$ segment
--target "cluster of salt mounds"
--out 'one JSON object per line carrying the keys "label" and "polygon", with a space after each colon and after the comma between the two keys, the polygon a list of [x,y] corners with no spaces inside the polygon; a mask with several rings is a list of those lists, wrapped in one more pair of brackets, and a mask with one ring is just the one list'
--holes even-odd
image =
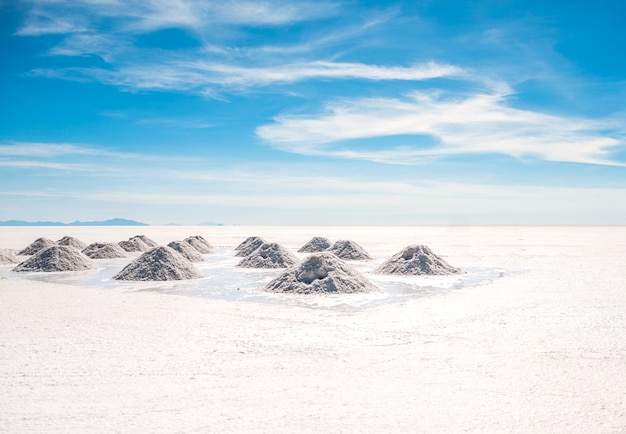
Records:
{"label": "cluster of salt mounds", "polygon": [[372,259],[370,255],[359,245],[356,242],[348,240],[337,240],[333,245],[328,251],[334,254],[342,259],[351,260],[359,260]]}
{"label": "cluster of salt mounds", "polygon": [[188,260],[170,247],[164,246],[151,249],[129,264],[112,278],[116,280],[147,281],[163,281],[193,279],[203,277],[200,271]]}
{"label": "cluster of salt mounds", "polygon": [[77,238],[70,236],[64,236],[64,237],[57,241],[56,244],[58,245],[67,246],[71,246],[79,250],[84,250],[87,246],[87,244]]}
{"label": "cluster of salt mounds", "polygon": [[324,237],[314,237],[297,251],[299,252],[306,253],[310,253],[321,252],[326,250],[330,248],[332,244],[331,244],[330,240]]}
{"label": "cluster of salt mounds", "polygon": [[213,245],[206,240],[206,239],[199,235],[191,236],[184,239],[183,241],[189,244],[199,252],[204,254],[212,252]]}
{"label": "cluster of salt mounds", "polygon": [[17,264],[20,262],[11,251],[0,249],[0,265],[4,265]]}
{"label": "cluster of salt mounds", "polygon": [[286,268],[296,264],[298,260],[295,256],[280,245],[276,243],[264,243],[242,260],[240,262],[237,266],[247,268]]}
{"label": "cluster of salt mounds", "polygon": [[36,240],[28,246],[19,252],[18,251],[18,255],[33,255],[43,249],[49,247],[54,246],[57,244],[52,240],[42,237]]}
{"label": "cluster of salt mounds", "polygon": [[462,273],[462,270],[450,265],[444,260],[431,251],[427,246],[421,245],[411,245],[406,247],[379,266],[374,272],[381,274],[420,275],[448,275]]}
{"label": "cluster of salt mounds", "polygon": [[130,252],[145,252],[159,245],[156,242],[144,235],[137,235],[130,238],[126,241],[121,241],[118,243],[125,251]]}
{"label": "cluster of salt mounds", "polygon": [[320,293],[346,294],[376,291],[378,289],[358,272],[331,253],[324,252],[311,255],[300,263],[289,268],[281,275],[267,284],[262,290],[270,292],[303,294]]}
{"label": "cluster of salt mounds", "polygon": [[238,253],[234,256],[247,256],[254,252],[258,248],[262,245],[268,243],[264,239],[256,236],[252,236],[243,241],[240,245],[235,248]]}
{"label": "cluster of salt mounds", "polygon": [[191,244],[184,241],[172,241],[167,246],[175,250],[187,259],[192,262],[202,262],[204,259],[198,250],[194,248]]}
{"label": "cluster of salt mounds", "polygon": [[96,269],[97,265],[89,258],[76,249],[70,246],[51,246],[40,251],[27,260],[23,262],[12,270],[16,272],[47,272],[70,271],[78,271]]}
{"label": "cluster of salt mounds", "polygon": [[125,250],[119,245],[115,243],[107,243],[98,242],[90,244],[81,252],[92,259],[105,259],[124,258],[128,257]]}

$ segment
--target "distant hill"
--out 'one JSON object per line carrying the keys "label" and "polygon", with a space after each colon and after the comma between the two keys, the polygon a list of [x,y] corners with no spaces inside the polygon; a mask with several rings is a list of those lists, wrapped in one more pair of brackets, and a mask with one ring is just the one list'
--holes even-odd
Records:
{"label": "distant hill", "polygon": [[199,226],[224,226],[222,225],[224,224],[211,221],[209,221],[205,222],[199,223]]}
{"label": "distant hill", "polygon": [[88,222],[76,221],[69,223],[45,221],[32,222],[17,220],[0,221],[0,226],[148,226],[148,224],[143,223],[132,220],[119,218],[115,218],[103,221],[94,221]]}

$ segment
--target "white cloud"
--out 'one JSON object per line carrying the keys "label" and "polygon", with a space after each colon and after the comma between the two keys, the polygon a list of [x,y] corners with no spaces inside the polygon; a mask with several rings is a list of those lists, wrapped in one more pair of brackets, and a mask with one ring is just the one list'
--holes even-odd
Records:
{"label": "white cloud", "polygon": [[315,79],[322,80],[326,79],[343,80],[354,79],[378,81],[389,80],[417,81],[436,78],[461,76],[465,73],[461,68],[451,65],[429,62],[408,67],[371,65],[360,63],[352,63],[317,61],[303,63],[285,64],[279,66],[265,67],[242,66],[198,61],[184,61],[167,64],[133,65],[122,67],[117,70],[108,70],[93,68],[70,68],[54,70],[46,69],[32,70],[33,75],[77,80],[81,81],[90,78],[108,84],[138,90],[171,90],[196,92],[202,94],[212,87],[240,90],[277,84],[286,84]]}
{"label": "white cloud", "polygon": [[[399,164],[412,164],[428,158],[457,154],[496,153],[519,157],[534,157],[551,161],[623,165],[610,159],[611,151],[625,143],[603,132],[616,126],[609,122],[547,114],[509,107],[506,103],[506,94],[495,92],[488,94],[475,94],[450,98],[443,95],[416,92],[403,99],[380,98],[374,99],[356,99],[329,104],[323,113],[316,116],[279,116],[274,124],[258,127],[257,134],[273,146],[291,152],[309,155],[324,155]],[[407,142],[406,146],[370,151],[360,150],[357,145],[349,146],[349,140],[381,138],[398,135],[428,135],[438,144],[422,147]]]}
{"label": "white cloud", "polygon": [[339,11],[339,7],[337,3],[331,2],[308,2],[304,1],[300,2],[282,1],[231,1],[229,2],[217,2],[211,5],[209,9],[209,14],[214,16],[218,21],[223,22],[237,24],[264,25],[279,25],[321,18],[336,15]]}
{"label": "white cloud", "polygon": [[202,33],[217,25],[283,25],[335,15],[339,13],[339,5],[333,2],[294,2],[282,0],[253,1],[247,0],[214,1],[198,0],[156,0],[134,1],[108,0],[74,0],[70,2],[63,0],[31,0],[24,3],[29,6],[27,21],[15,34],[23,36],[35,36],[47,34],[66,34],[78,32],[95,31],[100,20],[107,20],[113,23],[112,32],[147,32],[167,28],[184,28]]}
{"label": "white cloud", "polygon": [[85,19],[79,16],[61,14],[60,11],[46,7],[51,4],[56,6],[54,2],[43,2],[40,4],[31,1],[32,5],[25,23],[15,34],[19,36],[38,36],[52,34],[68,34],[87,31],[88,25]]}
{"label": "white cloud", "polygon": [[46,169],[62,171],[94,171],[95,169],[83,164],[60,163],[36,161],[4,161],[0,160],[0,167],[8,167],[24,169]]}
{"label": "white cloud", "polygon": [[[105,159],[109,159],[119,162],[109,166],[109,172],[121,172],[119,161],[147,162],[154,163],[160,162],[165,163],[169,163],[176,162],[180,163],[187,162],[196,162],[198,158],[171,155],[165,156],[113,151],[101,148],[91,145],[64,143],[26,142],[12,142],[10,143],[0,143],[0,157],[28,157],[34,164],[41,160],[46,160],[63,159],[64,157],[71,156],[77,158],[81,158],[90,165],[100,166],[99,171],[104,169]],[[11,164],[11,161],[5,161],[5,165]],[[39,162],[43,167],[44,162]],[[54,161],[49,164],[56,164]]]}
{"label": "white cloud", "polygon": [[166,125],[170,127],[184,129],[204,129],[211,128],[215,126],[215,124],[210,123],[205,120],[199,118],[195,119],[191,118],[148,118],[139,120],[137,123],[147,125]]}
{"label": "white cloud", "polygon": [[264,85],[276,83],[290,83],[310,79],[362,79],[378,81],[383,80],[420,80],[461,75],[463,73],[462,69],[455,66],[430,62],[409,67],[371,65],[360,63],[351,63],[316,61],[312,62],[282,65],[278,67],[243,67],[205,62],[196,62],[183,65],[184,69],[194,70],[215,75],[219,84],[248,86],[253,85]]}
{"label": "white cloud", "polygon": [[21,156],[41,158],[45,158],[56,157],[66,155],[82,155],[127,157],[132,154],[113,152],[86,146],[66,143],[25,142],[17,142],[8,144],[0,144],[0,156]]}

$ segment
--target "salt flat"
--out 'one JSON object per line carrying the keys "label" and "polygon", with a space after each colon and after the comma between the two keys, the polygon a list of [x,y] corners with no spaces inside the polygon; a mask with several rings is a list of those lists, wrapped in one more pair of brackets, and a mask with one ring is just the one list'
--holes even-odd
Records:
{"label": "salt flat", "polygon": [[[299,304],[164,294],[158,291],[59,284],[24,278],[0,279],[0,432],[460,432],[626,432],[626,271],[626,227],[456,227],[135,227],[113,228],[59,227],[0,228],[0,248],[22,249],[40,235],[56,240],[68,234],[87,242],[118,241],[142,232],[162,244],[199,233],[216,246],[228,251],[249,235],[258,235],[296,250],[313,236],[356,240],[379,262],[409,244],[426,244],[452,264],[463,269],[477,268],[501,271],[499,276],[461,287],[361,309],[310,308],[325,303]],[[0,275],[11,276],[10,267],[1,267]]]}

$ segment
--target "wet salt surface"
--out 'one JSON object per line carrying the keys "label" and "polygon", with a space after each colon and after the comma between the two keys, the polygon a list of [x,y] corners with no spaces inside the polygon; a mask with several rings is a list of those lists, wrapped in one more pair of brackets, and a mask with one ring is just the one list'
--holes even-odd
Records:
{"label": "wet salt surface", "polygon": [[[374,260],[360,261],[345,261],[361,273],[381,290],[376,292],[360,294],[277,294],[264,292],[259,289],[282,273],[285,269],[252,269],[235,267],[242,258],[234,256],[236,252],[233,247],[215,247],[214,253],[204,255],[205,262],[194,263],[206,277],[200,279],[160,282],[139,282],[117,281],[110,279],[130,262],[138,257],[142,253],[130,253],[128,258],[96,260],[100,268],[95,270],[77,272],[29,273],[16,273],[11,271],[13,266],[0,266],[0,276],[46,282],[98,288],[115,291],[146,291],[187,296],[265,303],[273,303],[342,311],[356,311],[392,303],[397,303],[416,298],[434,296],[450,291],[467,289],[474,286],[486,284],[505,275],[510,275],[512,271],[501,269],[472,267],[462,269],[466,274],[446,276],[401,276],[379,275],[371,272],[388,258],[376,256]],[[300,259],[306,258],[307,254],[299,253],[294,249],[288,249]],[[18,257],[22,261],[28,257]]]}

